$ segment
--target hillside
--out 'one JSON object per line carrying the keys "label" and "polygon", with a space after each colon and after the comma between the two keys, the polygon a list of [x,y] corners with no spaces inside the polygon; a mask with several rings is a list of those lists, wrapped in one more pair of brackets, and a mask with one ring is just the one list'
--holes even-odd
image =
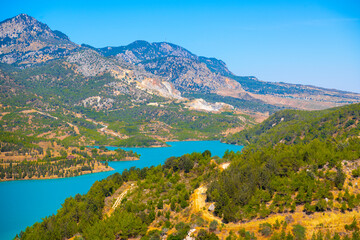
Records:
{"label": "hillside", "polygon": [[[95,183],[87,194],[68,198],[56,215],[44,219],[43,223],[37,223],[20,234],[20,239],[59,239],[64,238],[83,239],[165,239],[182,239],[193,236],[198,239],[358,239],[359,235],[358,213],[360,204],[360,192],[358,188],[360,172],[359,132],[349,134],[349,129],[337,128],[323,131],[321,137],[312,137],[302,142],[278,143],[270,146],[258,145],[246,147],[242,153],[226,152],[223,158],[212,157],[210,151],[168,158],[163,166],[140,169],[133,168],[120,174],[115,174],[102,181]],[[339,108],[316,112],[317,116],[325,116],[322,121],[335,119],[340,115],[346,119],[352,118],[359,106],[352,105]],[[305,117],[313,112],[302,112],[297,114]],[[298,125],[294,123],[291,128],[296,128],[302,126],[300,121]],[[284,117],[288,110],[277,113]],[[95,204],[89,212],[89,204]]]}
{"label": "hillside", "polygon": [[360,132],[360,104],[347,105],[347,106],[318,111],[311,111],[289,110],[280,111],[274,114],[260,124],[235,134],[227,136],[224,140],[226,143],[245,145],[253,144],[258,145],[265,145],[269,144],[274,145],[278,143],[284,143],[288,144],[304,142],[305,143],[309,142],[315,139],[324,140],[329,136],[346,138],[349,137],[358,136]]}
{"label": "hillside", "polygon": [[[274,223],[275,219],[285,215],[294,224],[301,224],[310,228],[306,235],[308,240],[314,234],[316,239],[315,229],[322,232],[323,237],[327,234],[331,236],[340,229],[350,229],[344,224],[349,224],[350,218],[359,218],[358,211],[360,195],[358,189],[358,174],[360,161],[359,142],[359,103],[338,108],[312,112],[289,110],[280,111],[259,125],[229,137],[229,141],[248,144],[241,155],[231,155],[231,165],[214,181],[208,186],[207,200],[216,204],[214,214],[230,224],[244,221],[250,223],[264,218]],[[259,226],[259,231],[265,238],[277,231],[268,223]],[[357,230],[352,235],[353,239],[357,239],[358,235]],[[327,220],[321,216],[330,216]],[[283,239],[280,234],[276,239]],[[347,239],[342,231],[343,239]],[[330,219],[340,219],[335,221]]]}
{"label": "hillside", "polygon": [[[77,145],[67,139],[75,135],[80,130],[70,123],[64,122],[55,117],[31,110],[25,110],[15,113],[6,112],[2,114],[0,122],[4,123],[4,119],[10,118],[14,121],[5,121],[7,124],[2,125],[3,129],[0,129],[0,181],[4,181],[28,179],[45,179],[69,177],[98,172],[114,170],[104,161],[116,161],[135,160],[139,158],[137,154],[130,151],[129,152],[119,149],[115,151],[105,151],[101,146],[99,150]],[[4,131],[8,128],[16,128],[16,131]],[[22,128],[18,128],[19,124],[24,124]],[[56,126],[57,132],[51,131]],[[26,126],[27,125],[32,125],[32,127]]]}

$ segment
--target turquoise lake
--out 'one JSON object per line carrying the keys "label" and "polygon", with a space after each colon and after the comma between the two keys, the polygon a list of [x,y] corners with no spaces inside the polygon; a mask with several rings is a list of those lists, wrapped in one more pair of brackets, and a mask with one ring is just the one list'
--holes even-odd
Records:
{"label": "turquoise lake", "polygon": [[226,150],[241,151],[242,146],[231,145],[222,143],[218,141],[188,141],[186,142],[167,142],[172,147],[152,148],[122,148],[126,150],[132,150],[141,154],[140,161],[134,161],[112,162],[108,163],[114,170],[112,171],[85,175],[76,177],[68,178],[45,180],[29,180],[2,182],[0,184],[0,204],[1,208],[0,221],[0,239],[4,240],[8,239],[12,239],[22,230],[45,217],[56,213],[65,199],[78,193],[83,194],[87,192],[95,181],[103,179],[116,172],[120,172],[133,166],[140,168],[154,166],[164,163],[166,159],[172,156],[180,156],[186,153],[197,152],[202,152],[209,149],[214,157],[215,154],[221,158]]}

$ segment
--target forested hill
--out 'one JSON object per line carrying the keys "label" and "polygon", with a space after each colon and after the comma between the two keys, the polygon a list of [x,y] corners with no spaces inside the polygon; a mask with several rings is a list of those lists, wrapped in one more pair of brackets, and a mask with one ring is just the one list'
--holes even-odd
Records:
{"label": "forested hill", "polygon": [[251,128],[231,135],[224,139],[225,142],[235,144],[245,145],[254,144],[258,145],[275,144],[282,142],[288,144],[303,142],[308,142],[314,139],[324,140],[330,136],[336,137],[341,136],[343,137],[358,136],[360,132],[360,126],[359,122],[360,118],[360,104],[349,105],[325,110],[317,111],[285,110],[275,113],[262,123]]}
{"label": "forested hill", "polygon": [[[259,232],[262,238],[277,239],[294,239],[287,236],[286,227],[280,233],[276,231],[281,227],[270,224],[285,216],[284,222],[293,224],[293,235],[300,234],[296,239],[359,239],[359,229],[356,224],[360,203],[359,178],[360,172],[359,123],[360,105],[356,104],[343,107],[320,111],[310,112],[289,110],[278,112],[262,123],[253,128],[231,136],[226,141],[236,143],[244,143],[248,145],[241,154],[234,154],[231,158],[231,165],[207,186],[207,200],[215,203],[214,214],[219,217],[226,223],[234,223],[251,222],[266,219],[265,223],[259,224]],[[353,229],[352,238],[344,233],[349,229]],[[352,219],[356,229],[351,228],[347,225]]]}

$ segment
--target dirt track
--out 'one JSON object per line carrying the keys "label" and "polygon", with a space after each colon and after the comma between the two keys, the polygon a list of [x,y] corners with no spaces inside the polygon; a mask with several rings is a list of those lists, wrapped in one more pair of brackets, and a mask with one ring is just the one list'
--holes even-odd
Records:
{"label": "dirt track", "polygon": [[[227,236],[229,231],[237,232],[244,227],[248,231],[254,232],[258,239],[266,239],[258,233],[259,225],[266,222],[271,224],[275,224],[276,220],[283,221],[287,215],[292,215],[295,221],[290,225],[299,223],[307,228],[307,237],[310,238],[314,230],[319,230],[318,226],[322,226],[323,231],[329,230],[332,232],[344,232],[344,224],[350,224],[355,216],[358,220],[360,216],[359,209],[352,211],[347,211],[346,213],[334,212],[324,212],[326,213],[319,212],[309,215],[305,214],[302,210],[302,206],[298,206],[297,210],[293,213],[283,213],[273,214],[264,219],[255,219],[251,221],[242,223],[229,223],[223,225],[221,233],[217,235],[222,239]],[[201,186],[195,190],[190,199],[191,203],[190,205],[192,213],[201,213],[203,219],[209,222],[216,220],[220,225],[222,221],[219,217],[214,216],[208,209],[208,208],[211,203],[206,203],[206,193],[207,189],[205,186]],[[288,230],[292,229],[289,225]]]}

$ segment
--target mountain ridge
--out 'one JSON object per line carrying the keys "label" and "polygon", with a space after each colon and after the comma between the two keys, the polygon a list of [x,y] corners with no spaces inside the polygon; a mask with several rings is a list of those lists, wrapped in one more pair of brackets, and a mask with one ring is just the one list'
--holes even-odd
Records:
{"label": "mountain ridge", "polygon": [[[274,108],[293,108],[309,110],[323,109],[353,103],[360,102],[360,94],[299,84],[276,83],[261,81],[251,76],[237,76],[230,71],[222,60],[195,55],[190,51],[180,46],[165,42],[155,42],[151,43],[143,40],[137,40],[125,46],[96,48],[86,44],[78,45],[74,43],[63,33],[51,30],[47,25],[26,14],[21,14],[12,18],[6,19],[0,23],[0,62],[13,65],[22,68],[31,68],[39,64],[43,64],[50,61],[59,59],[72,65],[76,72],[82,74],[86,77],[93,77],[108,73],[126,85],[135,84],[136,88],[142,89],[147,92],[172,99],[184,99],[180,96],[185,94],[192,99],[195,95],[212,93],[227,98],[239,99],[235,101],[248,101],[245,105],[237,104],[233,107],[244,111],[249,102],[265,105],[274,106]],[[211,103],[215,104],[215,98],[205,97]]]}

